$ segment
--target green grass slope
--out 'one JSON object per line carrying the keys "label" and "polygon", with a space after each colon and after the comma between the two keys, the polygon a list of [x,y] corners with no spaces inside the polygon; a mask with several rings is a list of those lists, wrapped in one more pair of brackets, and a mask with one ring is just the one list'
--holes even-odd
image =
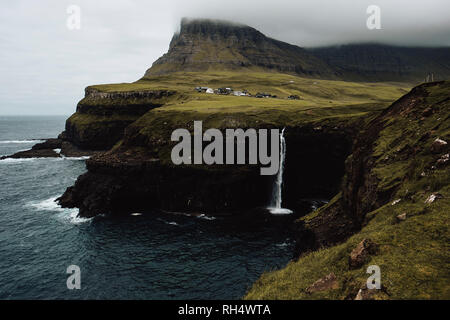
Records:
{"label": "green grass slope", "polygon": [[[369,154],[360,155],[370,164],[364,188],[372,192],[359,192],[359,204],[372,201],[368,194],[389,194],[388,200],[369,212],[363,212],[361,230],[340,244],[303,254],[298,261],[292,262],[281,270],[264,273],[246,294],[245,299],[354,299],[360,289],[365,287],[367,277],[366,268],[370,265],[379,265],[381,272],[382,290],[371,291],[368,297],[376,299],[450,299],[450,237],[449,233],[450,203],[450,177],[448,165],[448,145],[437,150],[433,145],[436,139],[450,140],[450,81],[419,86],[409,95],[395,103],[374,121],[366,131],[373,134],[376,126],[381,125]],[[378,253],[369,256],[362,267],[354,269],[349,268],[349,258],[351,251],[364,239],[370,239],[378,245]],[[301,219],[306,226],[326,215],[329,210],[344,200],[341,192],[327,205]],[[312,284],[333,272],[338,283],[328,289],[315,291],[307,290]],[[406,220],[396,218],[406,213]],[[433,195],[437,198],[432,202],[427,201]],[[347,181],[343,187],[353,185]]]}
{"label": "green grass slope", "polygon": [[[157,134],[160,127],[155,122],[166,123],[165,127],[174,129],[187,126],[193,120],[204,120],[209,127],[220,127],[230,124],[229,118],[234,120],[235,124],[244,127],[267,125],[282,126],[296,125],[307,122],[319,122],[325,119],[336,118],[343,121],[348,121],[359,118],[369,112],[376,112],[386,107],[389,103],[408,91],[408,87],[398,83],[356,83],[340,81],[314,80],[285,74],[266,72],[250,72],[243,75],[241,72],[215,71],[213,72],[183,72],[166,75],[146,77],[134,83],[96,85],[88,87],[86,91],[96,93],[87,96],[78,103],[78,111],[68,121],[68,127],[75,137],[85,145],[101,145],[105,143],[90,143],[86,140],[104,136],[111,137],[111,132],[115,131],[114,140],[122,134],[123,128],[132,124],[141,127],[143,135]],[[230,87],[236,90],[247,90],[254,95],[259,92],[267,92],[278,98],[241,97],[199,93],[194,88],[198,86],[205,86],[213,88]],[[152,96],[151,92],[170,92],[170,95]],[[289,95],[299,95],[302,100],[287,100]],[[110,129],[104,135],[101,131],[102,127]],[[155,110],[147,106],[160,105]],[[109,139],[107,145],[111,145]]]}

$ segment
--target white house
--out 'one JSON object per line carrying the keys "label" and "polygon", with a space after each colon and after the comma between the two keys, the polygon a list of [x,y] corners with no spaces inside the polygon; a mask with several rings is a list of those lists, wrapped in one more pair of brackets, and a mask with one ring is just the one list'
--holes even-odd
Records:
{"label": "white house", "polygon": [[211,88],[207,88],[206,91],[206,93],[210,94],[214,94],[214,90]]}

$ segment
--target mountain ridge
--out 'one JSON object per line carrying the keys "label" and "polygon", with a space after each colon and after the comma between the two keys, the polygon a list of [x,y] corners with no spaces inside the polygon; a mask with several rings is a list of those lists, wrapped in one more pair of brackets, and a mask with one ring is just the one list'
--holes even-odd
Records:
{"label": "mountain ridge", "polygon": [[192,20],[182,19],[180,33],[175,33],[171,41],[168,52],[154,62],[151,68],[147,70],[144,77],[160,75],[180,71],[206,71],[211,68],[218,69],[233,70],[245,68],[256,70],[269,70],[302,75],[334,77],[334,71],[319,59],[309,53],[305,49],[284,42],[269,38],[254,28],[241,24],[237,24],[221,21],[203,19]]}
{"label": "mountain ridge", "polygon": [[259,31],[249,26],[220,20],[198,19],[185,19],[181,20],[180,31],[174,34],[167,53],[154,62],[151,68],[146,71],[144,78],[178,72],[201,72],[211,70],[231,70],[279,72],[309,77],[334,80],[361,81],[373,82],[382,81],[397,81],[413,83],[421,82],[429,75],[433,74],[434,80],[442,80],[450,78],[450,48],[407,47],[368,43],[311,48],[305,48],[267,37]]}

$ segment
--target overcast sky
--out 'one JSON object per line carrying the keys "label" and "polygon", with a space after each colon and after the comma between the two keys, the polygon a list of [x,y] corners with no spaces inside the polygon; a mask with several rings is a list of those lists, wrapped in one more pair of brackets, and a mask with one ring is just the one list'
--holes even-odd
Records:
{"label": "overcast sky", "polygon": [[[170,40],[182,17],[218,18],[242,23],[255,27],[268,36],[306,47],[345,43],[373,41],[404,45],[450,46],[450,0],[444,0],[281,0],[223,0],[219,1],[209,0],[187,1],[183,0],[148,1],[140,0],[17,0],[0,2],[0,114],[72,114],[75,110],[76,104],[83,96],[85,87],[92,84],[136,81],[155,60],[167,51]],[[378,5],[381,9],[381,30],[368,30],[366,26],[367,15],[366,10],[369,5]],[[81,30],[68,30],[66,23],[68,18],[67,9],[70,5],[78,5],[81,10]]]}

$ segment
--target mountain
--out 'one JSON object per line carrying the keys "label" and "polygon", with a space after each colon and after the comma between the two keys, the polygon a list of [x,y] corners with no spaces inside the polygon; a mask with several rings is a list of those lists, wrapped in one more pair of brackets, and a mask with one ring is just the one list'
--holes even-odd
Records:
{"label": "mountain", "polygon": [[348,80],[365,81],[365,80],[376,81],[406,81],[423,82],[428,74],[433,74],[433,81],[450,79],[450,48],[401,47],[378,44],[355,44],[353,45],[347,45],[310,49],[309,52],[329,65],[334,67],[340,76]]}
{"label": "mountain", "polygon": [[168,53],[159,58],[146,73],[145,77],[180,71],[234,70],[246,68],[256,71],[267,70],[319,77],[334,78],[334,71],[327,64],[304,49],[297,46],[269,38],[257,30],[248,26],[223,21],[209,20],[194,20],[182,19],[180,32],[175,34],[171,41]]}
{"label": "mountain", "polygon": [[180,71],[195,72],[203,72],[209,70],[230,70],[273,71],[323,79],[335,79],[355,81],[398,81],[414,83],[421,82],[430,74],[434,73],[434,80],[444,80],[450,78],[450,48],[399,47],[379,44],[362,44],[306,49],[267,37],[256,29],[245,25],[222,21],[202,19],[182,19],[180,31],[173,36],[168,52],[158,59],[146,73],[144,77],[156,76]]}

